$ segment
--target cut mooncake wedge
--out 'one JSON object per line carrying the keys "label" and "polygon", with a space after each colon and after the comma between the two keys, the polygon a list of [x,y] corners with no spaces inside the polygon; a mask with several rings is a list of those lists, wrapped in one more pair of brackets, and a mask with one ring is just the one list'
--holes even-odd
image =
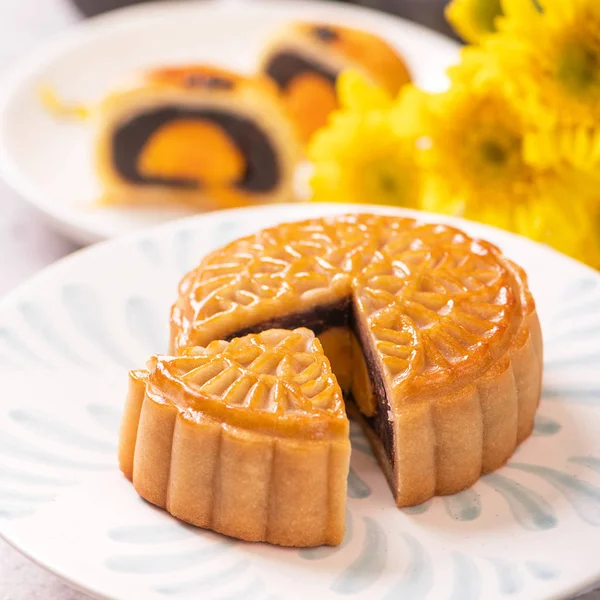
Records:
{"label": "cut mooncake wedge", "polygon": [[404,218],[364,214],[330,217],[280,225],[233,242],[209,254],[197,268],[184,277],[171,315],[172,351],[181,354],[188,346],[205,345],[214,339],[227,339],[272,328],[308,327],[319,336],[340,383],[349,397],[378,457],[399,506],[419,504],[437,494],[453,494],[472,485],[481,475],[503,465],[518,445],[531,434],[540,397],[542,368],[542,337],[534,302],[523,271],[492,245],[446,225],[427,224]]}
{"label": "cut mooncake wedge", "polygon": [[337,105],[335,83],[338,75],[345,69],[357,70],[369,80],[387,90],[393,96],[411,79],[407,66],[399,54],[384,40],[373,34],[352,28],[320,23],[293,23],[287,25],[274,35],[265,49],[260,62],[260,70],[274,81],[282,92],[303,140],[307,141],[315,131],[326,124],[328,115]]}
{"label": "cut mooncake wedge", "polygon": [[248,78],[207,64],[157,69],[146,73],[127,87],[112,93],[102,104],[98,116],[96,162],[106,202],[134,204],[185,204],[202,209],[215,209],[294,200],[293,182],[294,172],[301,155],[300,141],[275,86],[265,77]]}
{"label": "cut mooncake wedge", "polygon": [[130,372],[130,386],[121,431],[119,453],[120,467],[142,497],[184,521],[242,539],[291,546],[337,545],[343,539],[346,487],[350,453],[349,430],[341,391],[319,341],[310,330],[301,328],[291,331],[276,329],[227,341],[214,341],[206,347],[190,348],[180,357],[153,356],[146,370]]}

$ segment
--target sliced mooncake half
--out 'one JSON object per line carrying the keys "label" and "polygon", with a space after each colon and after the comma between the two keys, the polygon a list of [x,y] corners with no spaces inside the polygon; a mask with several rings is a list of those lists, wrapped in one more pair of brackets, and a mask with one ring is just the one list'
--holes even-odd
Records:
{"label": "sliced mooncake half", "polygon": [[446,225],[427,224],[401,217],[362,214],[328,217],[276,226],[231,243],[209,254],[181,283],[180,295],[172,310],[172,352],[181,353],[188,347],[272,328],[308,327],[319,336],[341,385],[351,401],[379,459],[399,506],[419,504],[437,494],[453,494],[473,484],[482,474],[500,467],[531,432],[540,397],[542,366],[542,338],[535,305],[522,270],[503,255],[497,247]]}
{"label": "sliced mooncake half", "polygon": [[265,77],[249,78],[211,66],[195,65],[163,68],[148,72],[130,86],[112,93],[103,103],[99,111],[97,142],[97,166],[107,202],[155,204],[184,203],[202,209],[215,209],[294,200],[293,182],[294,172],[301,155],[300,141],[275,86]]}
{"label": "sliced mooncake half", "polygon": [[287,101],[290,113],[294,119],[303,140],[307,141],[316,130],[325,125],[329,114],[337,106],[335,82],[341,70],[351,68],[360,72],[367,78],[395,95],[403,85],[410,81],[410,75],[405,63],[398,53],[386,42],[374,34],[346,27],[315,23],[293,23],[287,25],[273,36],[266,48],[260,62],[260,70],[277,84]]}
{"label": "sliced mooncake half", "polygon": [[215,341],[204,347],[190,348],[180,357],[153,356],[146,370],[132,372],[120,438],[119,459],[122,470],[142,497],[190,523],[248,541],[261,541],[290,546],[336,545],[343,539],[346,490],[350,451],[349,430],[341,391],[319,341],[309,329],[300,328],[293,331],[275,329],[226,341]]}

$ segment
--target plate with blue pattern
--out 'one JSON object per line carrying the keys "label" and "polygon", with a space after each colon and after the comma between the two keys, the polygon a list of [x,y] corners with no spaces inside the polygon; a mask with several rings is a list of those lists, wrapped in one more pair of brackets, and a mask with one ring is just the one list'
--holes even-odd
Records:
{"label": "plate with blue pattern", "polygon": [[505,232],[466,221],[419,212],[421,220],[445,221],[495,243],[527,270],[540,315],[545,342],[544,391],[533,434],[502,469],[480,479],[471,489],[399,511],[360,429],[351,428],[353,450],[348,484],[347,531],[343,543],[336,548],[292,549],[241,542],[184,524],[140,499],[118,469],[116,455],[119,423],[126,391],[128,369],[142,366],[148,355],[167,349],[168,315],[179,278],[212,249],[236,237],[276,223],[320,215],[361,210],[415,215],[409,211],[350,205],[292,204],[219,212],[178,221],[84,250],[49,268],[0,302],[0,378],[3,392],[0,402],[0,534],[19,550],[74,585],[100,598],[163,600],[174,598],[211,600],[340,599],[428,599],[463,600],[512,598],[530,600],[569,597],[600,578],[600,277],[598,273],[550,249]]}

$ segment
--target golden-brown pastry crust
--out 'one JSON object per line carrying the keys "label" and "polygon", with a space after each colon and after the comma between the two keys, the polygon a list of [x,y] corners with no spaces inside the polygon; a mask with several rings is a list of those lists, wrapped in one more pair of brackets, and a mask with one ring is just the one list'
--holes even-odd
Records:
{"label": "golden-brown pastry crust", "polygon": [[172,310],[172,348],[175,353],[190,345],[201,345],[294,313],[301,313],[352,298],[356,333],[363,346],[372,376],[375,367],[381,377],[379,396],[385,396],[389,409],[382,426],[391,428],[394,448],[389,452],[375,446],[400,507],[420,503],[437,494],[452,494],[472,485],[481,474],[500,467],[531,432],[540,396],[542,365],[542,346],[539,322],[523,271],[503,256],[497,247],[448,226],[423,224],[408,219],[371,215],[348,215],[280,225],[236,241],[208,255],[181,283],[179,297]]}
{"label": "golden-brown pastry crust", "polygon": [[155,357],[149,362],[147,371],[135,371],[130,374],[130,388],[122,425],[119,453],[120,467],[142,497],[190,523],[249,541],[265,541],[279,545],[310,546],[341,543],[344,532],[344,510],[350,449],[348,427],[341,392],[319,342],[308,329],[298,329],[294,331],[272,330],[226,342],[213,342],[205,348],[194,348],[181,357]]}

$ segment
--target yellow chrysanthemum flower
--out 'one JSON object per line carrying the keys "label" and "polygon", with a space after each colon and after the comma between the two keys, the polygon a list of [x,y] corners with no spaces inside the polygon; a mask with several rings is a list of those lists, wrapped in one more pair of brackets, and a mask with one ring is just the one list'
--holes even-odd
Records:
{"label": "yellow chrysanthemum flower", "polygon": [[442,202],[447,197],[461,198],[464,205],[463,212],[472,214],[487,210],[490,205],[499,212],[507,213],[507,196],[520,196],[529,192],[534,179],[532,169],[523,160],[522,146],[526,122],[508,99],[497,81],[489,79],[485,85],[471,88],[455,85],[446,93],[435,96],[422,96],[428,109],[423,131],[430,145],[425,152],[426,165],[431,174],[442,181],[449,192],[443,195]]}
{"label": "yellow chrysanthemum flower", "polygon": [[600,2],[596,0],[540,0],[541,10],[536,10],[534,2],[519,0],[502,0],[506,16],[497,22],[501,33],[486,41],[486,49],[497,56],[505,73],[509,74],[520,101],[535,117],[539,127],[550,128],[561,126],[594,127],[600,120]]}
{"label": "yellow chrysanthemum flower", "polygon": [[495,23],[497,18],[503,14],[502,9],[501,0],[453,0],[446,8],[445,12],[446,18],[460,37],[469,43],[476,44],[480,43],[487,35],[496,31]]}
{"label": "yellow chrysanthemum flower", "polygon": [[539,242],[546,243],[554,248],[595,268],[600,270],[600,214],[599,205],[594,206],[588,202],[575,201],[566,194],[560,198],[552,197],[531,198],[523,208],[517,211],[517,232]]}
{"label": "yellow chrysanthemum flower", "polygon": [[315,134],[309,144],[308,155],[315,168],[310,181],[314,201],[368,203],[416,207],[419,201],[421,181],[414,150],[414,139],[399,127],[391,128],[389,114],[393,107],[392,99],[381,89],[370,84],[357,73],[347,71],[338,78],[338,92],[341,109],[331,115],[328,125]]}
{"label": "yellow chrysanthemum flower", "polygon": [[591,264],[600,266],[600,241],[591,232],[594,225],[589,218],[584,229],[582,216],[595,209],[592,199],[596,186],[579,173],[566,167],[547,169],[537,168],[526,162],[524,154],[525,137],[532,124],[507,95],[503,82],[495,78],[480,78],[476,85],[468,86],[455,83],[449,91],[433,97],[421,92],[422,106],[419,115],[426,115],[421,124],[426,146],[423,163],[427,176],[427,184],[423,199],[423,207],[428,210],[459,215],[523,234],[547,243]]}
{"label": "yellow chrysanthemum flower", "polygon": [[567,164],[581,171],[582,177],[600,178],[600,130],[593,127],[580,126],[580,127],[561,128],[549,130],[537,130],[528,133],[525,140],[524,153],[527,162],[539,168],[552,168],[558,165]]}
{"label": "yellow chrysanthemum flower", "polygon": [[384,111],[389,109],[393,106],[394,100],[392,97],[384,88],[369,82],[366,78],[356,71],[349,70],[342,73],[337,81],[336,88],[339,104],[342,110],[349,110],[362,113],[378,110]]}

